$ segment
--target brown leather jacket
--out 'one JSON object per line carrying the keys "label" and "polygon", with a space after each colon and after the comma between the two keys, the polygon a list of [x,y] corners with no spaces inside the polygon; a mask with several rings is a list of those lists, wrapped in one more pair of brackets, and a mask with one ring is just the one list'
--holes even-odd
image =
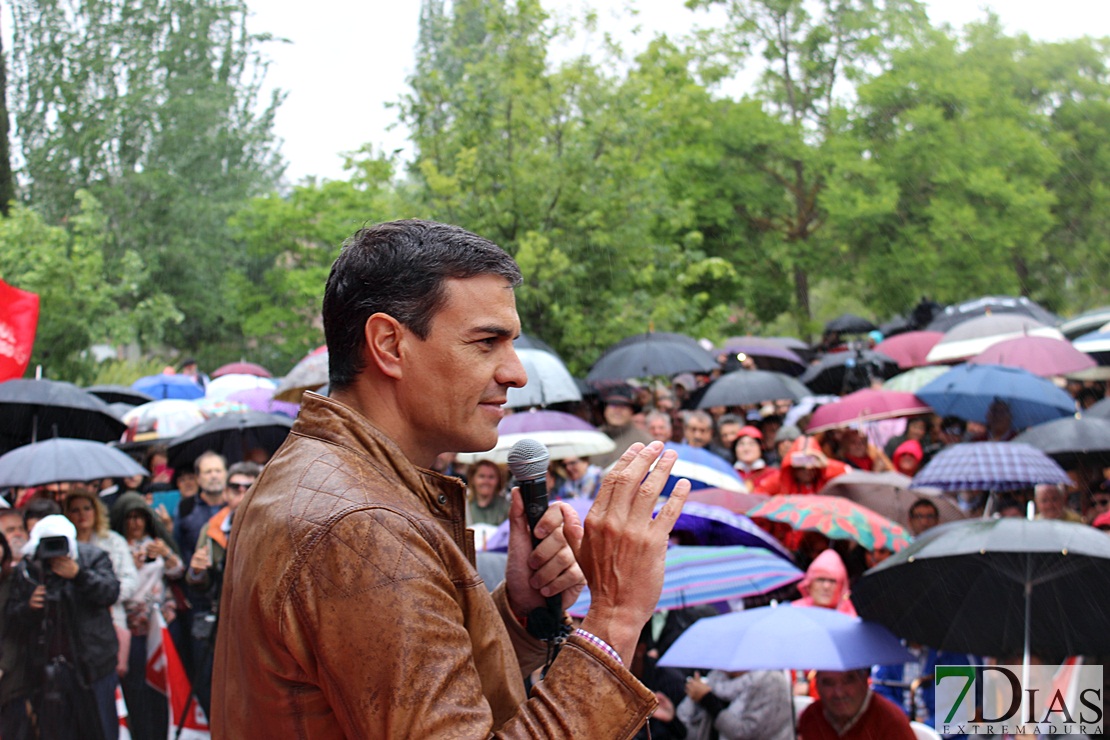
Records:
{"label": "brown leather jacket", "polygon": [[395,444],[354,411],[333,400],[308,393],[288,440],[269,463],[235,517],[222,594],[213,681],[213,738],[419,738],[631,738],[657,704],[654,696],[617,662],[586,641],[572,635],[546,677],[526,701],[523,678],[543,661],[544,645],[528,636],[511,616],[502,584],[491,596],[475,570],[472,533],[464,528],[465,495],[460,481],[412,466]]}

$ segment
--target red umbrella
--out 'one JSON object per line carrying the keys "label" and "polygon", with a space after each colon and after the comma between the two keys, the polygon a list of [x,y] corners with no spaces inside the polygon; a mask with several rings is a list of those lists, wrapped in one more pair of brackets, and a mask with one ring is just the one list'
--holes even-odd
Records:
{"label": "red umbrella", "polygon": [[1087,354],[1077,349],[1068,341],[1050,337],[1030,336],[1022,336],[993,344],[967,362],[974,364],[990,364],[1022,368],[1038,376],[1047,377],[1067,374],[1095,367],[1097,363]]}
{"label": "red umbrella", "polygon": [[897,523],[845,498],[814,494],[771,496],[768,501],[748,511],[748,516],[752,518],[761,517],[790,525],[796,530],[816,531],[832,539],[843,539],[854,540],[866,549],[886,548],[896,552],[909,545],[911,538],[907,531]]}
{"label": "red umbrella", "polygon": [[943,332],[931,331],[913,331],[891,336],[875,346],[874,350],[890,357],[895,360],[901,369],[907,369],[927,365],[926,356],[933,347],[943,336]]}
{"label": "red umbrella", "polygon": [[806,432],[812,434],[831,429],[847,427],[858,423],[930,413],[932,408],[912,393],[887,390],[863,389],[847,395],[835,402],[821,406],[814,413]]}
{"label": "red umbrella", "polygon": [[254,363],[241,361],[223,365],[210,374],[212,378],[218,378],[225,375],[236,374],[242,374],[265,378],[273,378],[272,374],[266,368]]}

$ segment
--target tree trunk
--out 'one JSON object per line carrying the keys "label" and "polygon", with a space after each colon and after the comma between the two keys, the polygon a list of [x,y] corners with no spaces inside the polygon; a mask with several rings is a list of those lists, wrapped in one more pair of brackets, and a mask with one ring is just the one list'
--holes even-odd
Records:
{"label": "tree trunk", "polygon": [[15,192],[11,164],[11,153],[9,137],[9,119],[6,96],[7,81],[6,76],[6,63],[2,41],[2,35],[0,35],[0,215],[6,218],[9,214],[10,206],[15,197]]}
{"label": "tree trunk", "polygon": [[799,331],[806,335],[808,342],[809,326],[812,317],[809,296],[808,275],[804,268],[795,265],[794,270],[794,281],[796,308],[799,326]]}

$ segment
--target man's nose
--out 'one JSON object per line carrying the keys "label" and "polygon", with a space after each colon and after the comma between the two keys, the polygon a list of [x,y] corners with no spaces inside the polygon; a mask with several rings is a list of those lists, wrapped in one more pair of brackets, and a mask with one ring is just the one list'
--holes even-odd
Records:
{"label": "man's nose", "polygon": [[501,385],[518,388],[523,387],[528,381],[527,372],[522,363],[514,348],[510,346],[509,350],[504,360],[498,368],[497,382]]}

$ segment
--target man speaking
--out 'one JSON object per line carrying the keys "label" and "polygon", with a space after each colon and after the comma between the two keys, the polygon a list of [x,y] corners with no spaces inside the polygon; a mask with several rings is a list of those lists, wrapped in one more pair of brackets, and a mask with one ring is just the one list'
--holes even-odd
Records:
{"label": "man speaking", "polygon": [[[535,529],[541,541],[534,549],[519,492],[514,490],[506,580],[490,595],[476,572],[472,534],[465,528],[465,490],[459,481],[429,470],[440,452],[483,451],[494,447],[507,389],[527,382],[512,343],[520,330],[513,289],[522,279],[516,263],[499,246],[457,227],[422,221],[399,221],[361,230],[349,239],[331,270],[322,307],[329,356],[330,398],[306,394],[297,422],[238,512],[231,537],[215,657],[212,728],[214,738],[273,737],[330,738],[631,738],[656,706],[656,698],[627,671],[638,636],[659,598],[668,537],[690,486],[681,482],[654,521],[651,510],[676,458],[659,443],[629,447],[604,481],[584,526],[568,505],[550,506]],[[566,641],[543,681],[526,698],[523,678],[544,662],[547,645],[528,634],[527,618],[553,594],[567,607],[587,581],[593,604],[581,626]]]}

